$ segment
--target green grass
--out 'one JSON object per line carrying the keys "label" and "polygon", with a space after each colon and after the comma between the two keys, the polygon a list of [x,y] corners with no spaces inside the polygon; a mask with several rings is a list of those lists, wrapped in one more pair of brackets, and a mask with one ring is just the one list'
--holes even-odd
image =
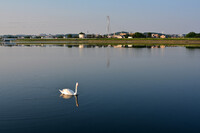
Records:
{"label": "green grass", "polygon": [[124,39],[110,38],[99,38],[83,39],[76,38],[73,38],[69,39],[17,39],[16,42],[27,41],[92,41],[96,40],[103,41],[109,41],[109,40],[113,41],[117,40],[115,41],[124,41],[139,40],[196,40],[200,41],[200,38],[163,38],[165,39],[157,38],[133,38],[129,39],[125,38]]}

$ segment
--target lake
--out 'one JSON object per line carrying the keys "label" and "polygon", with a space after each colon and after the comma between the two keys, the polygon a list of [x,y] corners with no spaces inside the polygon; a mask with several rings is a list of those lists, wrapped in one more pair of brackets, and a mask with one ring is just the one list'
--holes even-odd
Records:
{"label": "lake", "polygon": [[[104,47],[100,48],[56,47],[19,47],[0,47],[0,133],[61,133],[65,132],[74,133],[134,133],[196,133],[200,131],[200,49],[188,49],[184,47],[148,48],[120,48]],[[76,82],[79,82],[78,93],[78,97],[61,96],[58,89],[69,88],[74,90]]]}

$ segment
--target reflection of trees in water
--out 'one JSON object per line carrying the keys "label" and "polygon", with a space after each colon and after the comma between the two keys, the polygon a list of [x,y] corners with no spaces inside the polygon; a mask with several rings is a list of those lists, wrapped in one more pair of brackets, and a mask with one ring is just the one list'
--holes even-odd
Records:
{"label": "reflection of trees in water", "polygon": [[62,99],[67,99],[68,100],[72,98],[73,96],[75,98],[76,106],[79,107],[78,100],[78,96],[67,95],[61,94],[60,97],[64,98]]}

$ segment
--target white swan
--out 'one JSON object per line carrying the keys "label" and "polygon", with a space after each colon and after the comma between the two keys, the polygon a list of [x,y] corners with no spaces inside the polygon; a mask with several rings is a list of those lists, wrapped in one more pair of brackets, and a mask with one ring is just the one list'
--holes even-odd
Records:
{"label": "white swan", "polygon": [[77,93],[78,84],[79,86],[78,82],[76,83],[75,92],[69,89],[58,90],[64,95],[68,95],[75,96],[79,95]]}

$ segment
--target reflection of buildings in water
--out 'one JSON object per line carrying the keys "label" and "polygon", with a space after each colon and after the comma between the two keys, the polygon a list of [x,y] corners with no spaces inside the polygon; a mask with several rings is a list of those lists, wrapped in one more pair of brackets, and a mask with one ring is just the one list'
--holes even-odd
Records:
{"label": "reflection of buildings in water", "polygon": [[62,97],[64,99],[71,99],[73,96],[75,98],[76,106],[79,107],[78,100],[78,96],[67,95],[61,94],[60,97]]}
{"label": "reflection of buildings in water", "polygon": [[3,41],[2,46],[16,46],[18,44],[11,42],[4,42]]}
{"label": "reflection of buildings in water", "polygon": [[86,46],[84,45],[79,45],[79,48],[84,48]]}
{"label": "reflection of buildings in water", "polygon": [[114,45],[116,46],[112,46],[115,48],[122,48],[122,45]]}
{"label": "reflection of buildings in water", "polygon": [[165,45],[161,45],[160,48],[165,48]]}
{"label": "reflection of buildings in water", "polygon": [[163,45],[159,45],[161,46],[155,45],[150,47],[153,48],[165,48],[167,46]]}
{"label": "reflection of buildings in water", "polygon": [[155,45],[150,47],[152,48],[151,52],[154,52],[150,54],[158,55],[161,56],[159,55],[164,56],[165,54],[165,50],[166,46],[164,45],[162,45],[158,46],[160,45]]}
{"label": "reflection of buildings in water", "polygon": [[161,50],[161,55],[164,56],[165,54],[165,46],[163,45],[160,46]]}
{"label": "reflection of buildings in water", "polygon": [[[106,56],[106,61],[107,59],[106,65],[108,69],[110,66],[110,51],[109,53],[111,45],[105,46],[101,45],[95,46],[97,45],[91,45],[79,44],[79,55],[82,56],[83,54],[83,49],[86,48],[99,48],[106,47],[104,48],[108,51],[105,52],[107,52],[105,56]],[[122,46],[123,45],[118,45],[118,47]]]}
{"label": "reflection of buildings in water", "polygon": [[158,46],[151,46],[151,48],[158,48]]}

